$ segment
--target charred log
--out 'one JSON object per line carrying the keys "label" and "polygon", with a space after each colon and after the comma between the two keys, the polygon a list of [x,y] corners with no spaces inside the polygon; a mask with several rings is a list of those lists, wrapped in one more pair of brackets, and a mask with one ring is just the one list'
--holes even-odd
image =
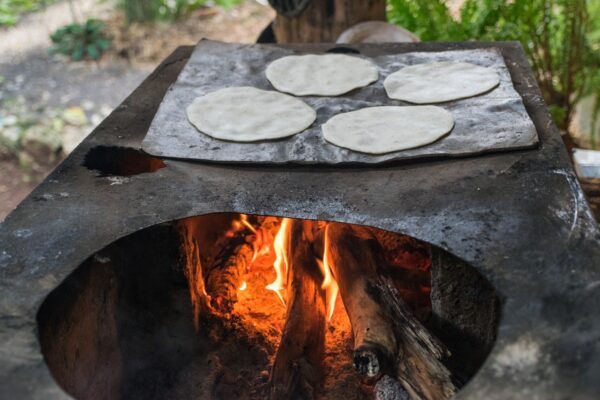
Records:
{"label": "charred log", "polygon": [[383,272],[381,266],[386,263],[382,258],[383,252],[379,243],[369,228],[331,222],[327,227],[328,254],[329,264],[340,288],[340,294],[351,322],[354,335],[354,363],[358,372],[370,378],[374,378],[384,373],[396,376],[413,399],[437,400],[449,398],[457,391],[451,379],[451,374],[441,361],[449,352],[415,317],[399,295],[392,281]]}
{"label": "charred log", "polygon": [[183,262],[185,266],[185,273],[187,278],[194,315],[194,326],[199,330],[201,316],[212,310],[205,286],[200,253],[200,246],[197,239],[194,235],[194,230],[192,226],[182,221],[178,227],[182,240],[182,253],[184,258]]}
{"label": "charred log", "polygon": [[398,346],[390,317],[384,311],[383,307],[368,294],[369,282],[377,279],[377,261],[372,250],[368,246],[372,244],[367,241],[373,237],[368,231],[356,229],[351,226],[335,223],[331,223],[327,228],[329,265],[338,284],[343,302],[352,325],[354,337],[354,366],[360,374],[372,378],[392,369],[398,352]]}
{"label": "charred log", "polygon": [[271,400],[296,398],[307,399],[315,398],[315,391],[319,383],[325,343],[326,307],[325,293],[320,287],[321,276],[312,249],[312,242],[311,238],[314,231],[314,223],[309,221],[292,221],[288,248],[289,260],[288,283],[288,295],[286,321],[280,346],[277,352],[271,375],[271,387],[270,396]]}
{"label": "charred log", "polygon": [[278,227],[279,219],[272,217],[258,217],[250,223],[247,219],[240,220],[238,216],[230,214],[215,214],[205,216],[195,217],[184,220],[179,224],[182,234],[185,238],[184,251],[192,262],[187,272],[194,287],[192,297],[202,303],[196,314],[208,310],[205,303],[209,303],[211,311],[216,311],[220,313],[230,313],[238,299],[238,291],[255,253],[257,241],[270,242]]}
{"label": "charred log", "polygon": [[231,312],[238,299],[237,296],[238,290],[242,283],[248,267],[253,255],[253,249],[251,245],[245,242],[243,237],[237,237],[229,242],[222,250],[222,257],[217,258],[217,262],[208,268],[206,280],[206,288],[211,297],[211,305],[220,312],[225,313]]}

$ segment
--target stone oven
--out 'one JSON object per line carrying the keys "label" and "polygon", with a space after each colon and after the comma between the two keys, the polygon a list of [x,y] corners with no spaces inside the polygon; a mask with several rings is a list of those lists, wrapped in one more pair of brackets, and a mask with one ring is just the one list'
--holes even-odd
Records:
{"label": "stone oven", "polygon": [[[190,56],[192,47],[179,48],[60,165],[0,226],[0,382],[2,399],[259,399],[400,399],[593,399],[600,395],[600,310],[600,233],[518,43],[476,43],[360,45],[350,50],[372,55],[494,47],[500,51],[540,137],[537,148],[446,159],[429,158],[371,166],[276,165],[202,163],[152,157],[139,149],[163,96]],[[294,46],[300,52],[331,51],[333,44]]]}

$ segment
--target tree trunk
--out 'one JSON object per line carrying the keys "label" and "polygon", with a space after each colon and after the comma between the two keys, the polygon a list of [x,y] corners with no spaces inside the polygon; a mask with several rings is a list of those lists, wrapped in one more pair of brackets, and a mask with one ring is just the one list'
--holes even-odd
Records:
{"label": "tree trunk", "polygon": [[386,0],[311,0],[307,7],[298,16],[286,16],[278,13],[275,19],[273,29],[278,43],[299,43],[334,42],[343,31],[360,22],[376,20],[386,21]]}

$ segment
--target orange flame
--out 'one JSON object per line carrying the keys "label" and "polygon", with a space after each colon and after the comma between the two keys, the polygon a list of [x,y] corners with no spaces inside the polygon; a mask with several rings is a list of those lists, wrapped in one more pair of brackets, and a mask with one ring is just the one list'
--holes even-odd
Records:
{"label": "orange flame", "polygon": [[275,292],[283,304],[286,304],[282,293],[287,284],[287,276],[289,265],[287,255],[287,243],[289,238],[291,226],[291,220],[288,218],[283,218],[281,224],[280,228],[274,240],[273,245],[276,256],[273,266],[276,272],[276,279],[270,284],[266,286],[266,288]]}
{"label": "orange flame", "polygon": [[242,224],[252,231],[254,233],[256,233],[257,232],[255,228],[250,224],[248,220],[248,216],[245,214],[240,214],[240,219]]}
{"label": "orange flame", "polygon": [[241,291],[245,291],[247,288],[247,282],[245,281],[244,280],[238,290]]}
{"label": "orange flame", "polygon": [[254,235],[255,237],[252,243],[253,249],[253,255],[251,260],[249,264],[249,270],[253,264],[259,257],[267,255],[270,253],[270,242],[272,242],[269,235],[265,229],[260,228],[259,230],[254,230],[255,234]]}
{"label": "orange flame", "polygon": [[331,262],[329,258],[329,254],[328,225],[325,229],[324,242],[323,261],[317,259],[317,262],[323,272],[324,278],[321,287],[326,291],[327,313],[328,321],[330,321],[333,315],[337,298],[339,291],[338,285],[331,272]]}

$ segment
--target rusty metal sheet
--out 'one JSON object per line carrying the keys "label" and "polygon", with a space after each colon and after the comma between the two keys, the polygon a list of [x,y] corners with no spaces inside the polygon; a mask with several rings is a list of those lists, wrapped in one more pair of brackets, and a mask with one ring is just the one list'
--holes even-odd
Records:
{"label": "rusty metal sheet", "polygon": [[[420,158],[467,156],[490,152],[534,147],[538,142],[537,133],[519,95],[514,89],[510,74],[500,52],[493,48],[434,52],[416,52],[368,57],[379,67],[380,76],[377,82],[365,88],[355,90],[345,95],[334,97],[305,96],[300,98],[317,110],[317,121],[306,130],[294,136],[279,140],[248,143],[237,143],[215,139],[200,132],[188,122],[185,110],[194,98],[225,87],[236,86],[252,86],[263,89],[274,90],[265,75],[265,69],[270,62],[283,56],[303,53],[298,49],[282,48],[277,46],[232,44],[203,40],[198,45],[175,83],[170,87],[157,112],[142,145],[145,151],[155,156],[203,161],[236,163],[309,164],[371,164]],[[380,155],[369,155],[341,148],[324,141],[320,126],[336,114],[371,106],[411,104],[387,98],[382,82],[390,74],[407,65],[444,60],[463,61],[492,68],[500,75],[500,86],[481,96],[438,104],[452,113],[456,125],[450,134],[427,146]]]}

